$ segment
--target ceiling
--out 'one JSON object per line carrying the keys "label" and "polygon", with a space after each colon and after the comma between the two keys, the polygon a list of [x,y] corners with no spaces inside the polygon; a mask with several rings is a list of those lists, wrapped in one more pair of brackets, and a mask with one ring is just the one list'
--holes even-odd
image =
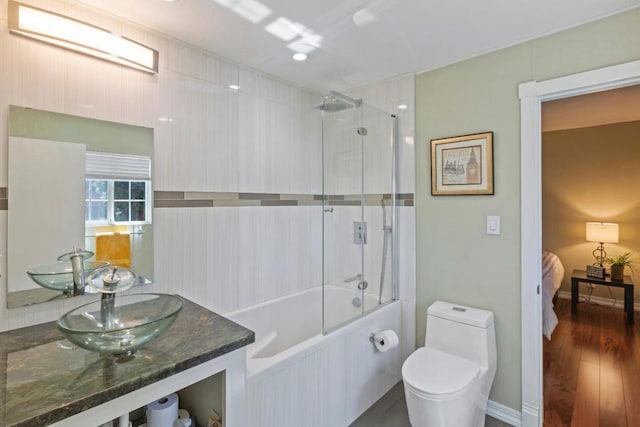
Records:
{"label": "ceiling", "polygon": [[[486,0],[482,1],[464,0],[173,0],[75,0],[82,3],[192,44],[238,63],[284,79],[306,88],[322,91],[332,89],[341,90],[368,84],[404,74],[436,68],[640,6],[640,0]],[[291,56],[295,51],[310,50],[305,62],[294,61]]]}

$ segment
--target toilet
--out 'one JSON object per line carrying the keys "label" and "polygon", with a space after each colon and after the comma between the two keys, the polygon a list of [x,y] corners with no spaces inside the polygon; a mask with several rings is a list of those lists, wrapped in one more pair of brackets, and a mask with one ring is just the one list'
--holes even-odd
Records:
{"label": "toilet", "polygon": [[438,301],[428,307],[425,337],[425,346],[418,349],[407,358],[402,367],[402,375],[410,423],[414,427],[473,427],[484,426],[488,396],[495,376],[497,359],[493,313],[489,311]]}

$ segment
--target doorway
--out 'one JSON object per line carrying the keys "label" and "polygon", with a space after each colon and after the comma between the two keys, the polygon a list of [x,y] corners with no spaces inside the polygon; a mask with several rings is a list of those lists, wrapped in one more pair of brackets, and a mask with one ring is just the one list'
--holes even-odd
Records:
{"label": "doorway", "polygon": [[522,426],[542,426],[543,418],[542,375],[542,330],[540,286],[541,280],[541,262],[540,255],[542,250],[541,237],[541,102],[632,85],[640,83],[640,60],[628,63],[539,82],[535,81],[519,84],[519,95],[521,102],[521,324],[522,356]]}

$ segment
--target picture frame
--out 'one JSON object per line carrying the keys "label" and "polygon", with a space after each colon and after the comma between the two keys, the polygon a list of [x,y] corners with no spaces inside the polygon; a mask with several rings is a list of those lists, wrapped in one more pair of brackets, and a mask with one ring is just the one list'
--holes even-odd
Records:
{"label": "picture frame", "polygon": [[605,279],[606,275],[606,273],[605,268],[597,266],[590,265],[586,265],[586,274],[588,277],[597,278],[603,280]]}
{"label": "picture frame", "polygon": [[431,140],[431,194],[435,196],[444,195],[494,195],[493,158],[493,132],[486,132]]}

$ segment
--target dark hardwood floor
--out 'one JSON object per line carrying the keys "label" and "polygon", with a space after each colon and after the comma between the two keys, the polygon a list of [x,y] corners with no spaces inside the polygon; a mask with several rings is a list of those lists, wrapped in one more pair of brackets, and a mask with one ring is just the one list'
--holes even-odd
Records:
{"label": "dark hardwood floor", "polygon": [[578,304],[578,314],[571,315],[570,300],[558,299],[554,308],[560,320],[550,342],[544,337],[544,425],[550,427],[558,426],[587,427],[594,426],[611,427],[624,426],[633,427],[640,426],[640,326],[638,321],[633,325],[627,325],[624,310],[584,303]]}

